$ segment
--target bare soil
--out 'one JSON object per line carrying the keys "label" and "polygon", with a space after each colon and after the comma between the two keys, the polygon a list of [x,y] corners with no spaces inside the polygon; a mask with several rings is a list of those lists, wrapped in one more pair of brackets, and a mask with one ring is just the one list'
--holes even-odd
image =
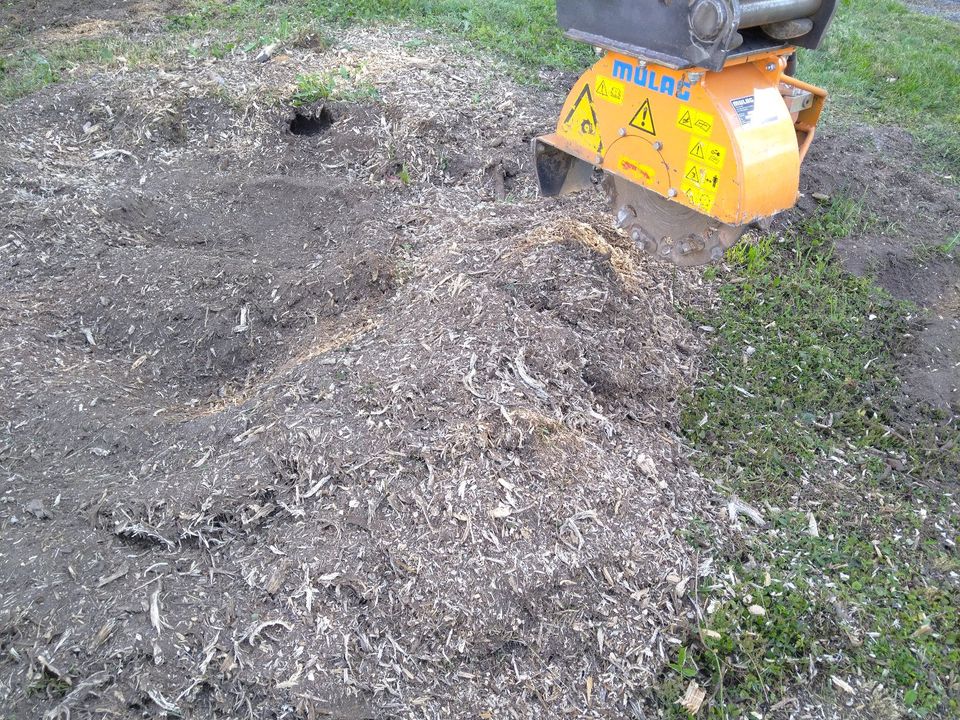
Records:
{"label": "bare soil", "polygon": [[[559,112],[561,94],[516,87],[496,64],[431,45],[410,52],[405,42],[432,36],[357,32],[341,37],[338,51],[291,50],[266,65],[239,56],[216,62],[186,59],[175,69],[108,72],[39,93],[0,110],[0,171],[3,175],[0,295],[3,495],[0,507],[0,702],[12,716],[360,717],[509,714],[625,712],[674,651],[671,642],[695,616],[692,598],[716,549],[691,547],[688,530],[721,517],[722,504],[683,459],[676,433],[677,397],[695,378],[696,339],[673,305],[702,291],[700,274],[650,264],[611,229],[597,197],[549,203],[536,198],[529,165],[529,140]],[[313,125],[316,135],[291,134],[295,111],[282,102],[296,73],[341,68],[379,89],[381,100],[301,108],[297,128]]]}
{"label": "bare soil", "polygon": [[18,31],[33,31],[45,28],[57,28],[78,26],[92,22],[119,22],[151,17],[168,11],[180,4],[175,0],[73,0],[1,0],[0,5],[0,23]]}

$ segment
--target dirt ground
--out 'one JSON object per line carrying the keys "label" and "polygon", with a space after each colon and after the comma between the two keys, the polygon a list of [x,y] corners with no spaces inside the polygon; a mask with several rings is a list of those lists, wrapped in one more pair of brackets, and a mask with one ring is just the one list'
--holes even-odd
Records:
{"label": "dirt ground", "polygon": [[4,24],[15,30],[24,31],[34,31],[45,28],[64,28],[81,26],[88,23],[108,24],[154,18],[159,14],[170,11],[180,3],[176,0],[97,0],[93,2],[78,0],[1,0],[0,5],[0,18]]}
{"label": "dirt ground", "polygon": [[[431,45],[407,51],[411,35],[354,32],[338,39],[340,51],[291,49],[271,63],[186,61],[176,69],[109,72],[41,92],[0,111],[4,210],[0,299],[4,490],[0,516],[0,635],[4,646],[0,702],[16,716],[154,715],[308,717],[534,715],[545,706],[598,715],[628,706],[656,673],[694,612],[690,597],[712,564],[683,538],[686,527],[720,518],[723,505],[680,457],[675,401],[695,375],[695,339],[672,303],[699,291],[699,274],[649,264],[611,231],[598,199],[548,203],[536,199],[529,168],[529,138],[546,130],[563,97],[515,86],[497,66]],[[303,108],[318,134],[292,135],[294,113],[277,100],[299,71],[341,68],[379,89],[381,100]]]}
{"label": "dirt ground", "polygon": [[[354,31],[326,52],[293,47],[265,65],[238,56],[217,61],[185,58],[172,68],[104,72],[0,108],[0,408],[0,646],[0,704],[14,717],[442,717],[643,716],[639,699],[697,613],[697,584],[710,581],[714,548],[692,546],[687,537],[706,524],[723,538],[724,499],[687,465],[677,433],[678,396],[696,377],[701,342],[673,308],[709,292],[697,270],[679,271],[649,262],[612,230],[599,196],[545,202],[535,197],[528,140],[550,128],[568,79],[553,78],[556,92],[518,86],[496,62],[456,54],[428,33]],[[936,386],[911,385],[922,398],[956,401],[957,286],[918,292],[908,273],[950,273],[954,265],[914,251],[957,230],[959,198],[918,166],[892,131],[823,134],[804,176],[805,191],[864,188],[869,206],[893,222],[842,250],[848,258],[937,313],[905,367],[938,364]],[[297,72],[342,68],[379,91],[379,100],[303,108],[317,134],[292,135],[294,112],[282,103]],[[25,28],[52,22],[15,3]],[[126,5],[107,2],[103,18],[122,19]],[[874,180],[862,179],[864,155]]]}

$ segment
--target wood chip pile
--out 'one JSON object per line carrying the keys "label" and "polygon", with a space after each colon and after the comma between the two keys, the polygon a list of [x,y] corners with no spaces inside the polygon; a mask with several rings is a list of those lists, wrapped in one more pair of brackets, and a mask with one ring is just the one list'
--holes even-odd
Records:
{"label": "wood chip pile", "polygon": [[[100,73],[0,108],[0,330],[2,504],[0,517],[0,704],[20,717],[184,716],[189,717],[640,717],[642,692],[696,617],[696,588],[710,572],[710,550],[692,542],[696,527],[723,517],[676,436],[678,398],[695,378],[698,341],[674,304],[703,292],[697,273],[652,265],[611,228],[599,194],[548,202],[536,198],[527,143],[556,117],[568,78],[543,76],[550,89],[518,84],[496,61],[443,45],[428,33],[353,30],[338,36],[331,51],[282,46],[267,63],[240,54],[214,61],[175,56],[162,64]],[[291,82],[307,72],[337,74],[333,98],[298,111],[328,126],[310,137],[289,134]]]}

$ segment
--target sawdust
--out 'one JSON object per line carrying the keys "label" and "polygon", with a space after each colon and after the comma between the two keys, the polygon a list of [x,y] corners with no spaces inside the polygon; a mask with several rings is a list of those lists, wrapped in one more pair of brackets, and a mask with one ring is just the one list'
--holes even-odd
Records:
{"label": "sawdust", "polygon": [[[640,711],[641,696],[698,613],[691,589],[711,572],[711,550],[694,548],[683,537],[691,522],[719,522],[724,508],[687,464],[676,433],[677,397],[695,378],[698,340],[674,310],[675,303],[705,292],[698,273],[651,264],[611,231],[598,195],[558,201],[538,200],[531,180],[529,138],[548,129],[563,100],[561,92],[520,87],[490,57],[462,57],[428,33],[350,31],[332,50],[286,49],[284,63],[183,58],[160,69],[120,69],[45,91],[0,110],[0,171],[3,175],[0,305],[4,491],[0,514],[0,702],[17,717],[181,714],[194,717],[623,716]],[[374,85],[379,100],[327,103],[333,123],[316,137],[291,136],[282,97],[298,72],[341,69],[359,86]],[[485,168],[504,168],[499,184]]]}
{"label": "sawdust", "polygon": [[608,259],[611,267],[624,287],[631,289],[637,287],[638,280],[633,248],[625,238],[616,235],[611,231],[607,232],[605,237],[598,228],[569,218],[565,218],[556,223],[539,228],[530,234],[524,242],[516,247],[512,252],[517,253],[526,252],[532,245],[551,243],[576,243],[593,252]]}
{"label": "sawdust", "polygon": [[285,377],[299,366],[311,360],[324,357],[328,358],[338,351],[345,351],[361,337],[376,327],[376,322],[371,319],[365,319],[355,326],[342,329],[332,329],[333,337],[324,337],[318,334],[318,340],[304,351],[283,362],[276,368],[268,370],[264,376],[257,379],[256,383],[248,385],[229,394],[227,398],[189,407],[183,411],[183,418],[198,418],[204,416],[214,416],[232,407],[236,407],[251,399],[254,393],[281,387]]}
{"label": "sawdust", "polygon": [[44,44],[80,40],[91,40],[115,34],[122,24],[116,20],[88,20],[64,27],[55,27],[37,34],[37,40]]}

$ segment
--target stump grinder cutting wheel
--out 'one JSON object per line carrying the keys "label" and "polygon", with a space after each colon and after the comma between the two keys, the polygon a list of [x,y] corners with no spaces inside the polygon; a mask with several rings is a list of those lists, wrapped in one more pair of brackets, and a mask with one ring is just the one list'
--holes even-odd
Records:
{"label": "stump grinder cutting wheel", "polygon": [[591,187],[599,170],[619,226],[648,253],[685,267],[720,260],[725,249],[736,243],[747,226],[794,206],[798,195],[800,165],[812,141],[827,93],[790,76],[797,47],[817,48],[832,19],[838,0],[558,0],[558,21],[568,37],[603,49],[603,57],[580,77],[564,104],[555,133],[534,140],[536,170],[542,195],[554,196]]}

